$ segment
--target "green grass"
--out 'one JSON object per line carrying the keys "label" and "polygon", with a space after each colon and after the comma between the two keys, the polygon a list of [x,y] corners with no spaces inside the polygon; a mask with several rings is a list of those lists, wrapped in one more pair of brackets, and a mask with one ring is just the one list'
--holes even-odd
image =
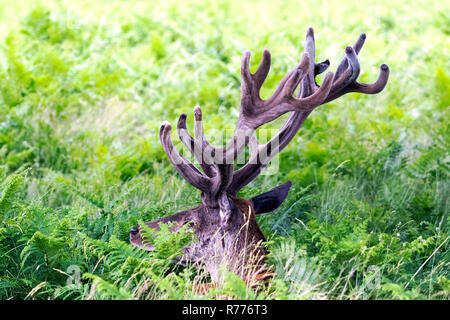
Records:
{"label": "green grass", "polygon": [[[239,298],[286,299],[450,299],[449,187],[450,23],[450,6],[444,1],[376,1],[302,2],[242,1],[195,2],[191,1],[41,1],[2,1],[0,11],[0,299],[162,299],[217,298],[229,295]],[[192,285],[208,280],[191,267],[182,268],[169,262],[186,240],[185,235],[161,232],[158,249],[150,255],[128,244],[128,229],[134,225],[192,207],[200,202],[199,192],[177,176],[159,144],[158,129],[163,119],[175,124],[180,112],[187,112],[192,129],[193,107],[201,104],[204,113],[206,135],[213,138],[215,130],[232,129],[236,122],[240,96],[240,60],[244,49],[252,50],[251,69],[257,68],[264,47],[272,51],[272,68],[261,94],[269,96],[283,75],[298,61],[307,27],[315,27],[317,60],[330,59],[334,71],[347,45],[352,44],[362,31],[368,38],[360,55],[362,82],[375,81],[380,63],[387,63],[392,71],[386,89],[375,97],[352,93],[315,110],[293,141],[280,155],[278,173],[261,176],[240,192],[242,197],[254,196],[289,179],[294,185],[282,207],[258,220],[269,239],[270,262],[278,275],[256,295],[231,273],[224,285],[204,298],[193,294]],[[279,128],[282,118],[270,127]]]}

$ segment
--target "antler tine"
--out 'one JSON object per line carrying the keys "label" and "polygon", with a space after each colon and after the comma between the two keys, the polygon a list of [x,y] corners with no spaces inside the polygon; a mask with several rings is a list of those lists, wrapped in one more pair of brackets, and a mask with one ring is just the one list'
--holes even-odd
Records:
{"label": "antler tine", "polygon": [[202,111],[200,106],[196,106],[194,109],[194,115],[195,119],[194,126],[194,140],[196,145],[200,147],[201,155],[205,164],[205,166],[209,165],[210,169],[212,164],[214,164],[213,158],[215,154],[216,148],[213,147],[207,140],[204,133]]}
{"label": "antler tine", "polygon": [[171,126],[169,122],[166,121],[161,124],[160,130],[160,138],[161,144],[169,159],[174,167],[183,178],[195,187],[205,192],[207,192],[210,188],[211,184],[210,180],[202,173],[191,163],[180,154],[175,147],[172,141],[170,136],[171,132]]}
{"label": "antler tine", "polygon": [[314,74],[317,75],[323,73],[330,65],[330,63],[328,59],[322,62],[316,63],[315,62]]}
{"label": "antler tine", "polygon": [[356,54],[360,54],[359,53],[365,42],[366,38],[366,34],[365,33],[361,33],[354,45],[353,44],[354,51],[355,49]]}
{"label": "antler tine", "polygon": [[180,139],[192,154],[194,154],[195,144],[194,138],[190,135],[187,129],[186,122],[187,118],[187,114],[186,113],[182,113],[179,118],[177,126],[177,132]]}
{"label": "antler tine", "polygon": [[354,82],[359,75],[360,71],[360,67],[355,50],[350,46],[345,49],[346,57],[343,59],[347,62],[341,65],[346,65],[346,69],[345,69],[338,78],[335,74],[335,80],[329,95],[325,101],[330,101],[343,94],[341,94],[348,86]]}
{"label": "antler tine", "polygon": [[389,67],[385,64],[380,65],[380,73],[376,82],[371,84],[359,83],[356,80],[359,75],[360,69],[357,55],[362,48],[366,39],[366,35],[363,32],[352,47],[348,46],[345,50],[346,55],[339,65],[336,72],[335,80],[328,96],[323,103],[329,102],[349,92],[356,92],[368,94],[374,94],[379,92],[384,89],[384,88],[387,83],[389,75]]}
{"label": "antler tine", "polygon": [[388,66],[386,64],[382,64],[380,67],[380,72],[378,78],[374,83],[370,84],[355,82],[354,87],[350,88],[352,92],[356,92],[368,94],[374,94],[378,93],[383,90],[387,83],[390,71]]}
{"label": "antler tine", "polygon": [[[364,44],[366,39],[366,35],[364,33],[360,35],[357,40],[353,46],[354,52],[355,50],[356,55],[359,54],[359,53],[362,48]],[[348,62],[346,57],[344,57],[339,64],[335,75],[336,79],[346,70],[348,66]]]}
{"label": "antler tine", "polygon": [[260,90],[269,72],[271,64],[271,55],[269,50],[265,49],[264,48],[262,56],[262,60],[258,68],[254,74],[253,75],[254,80],[256,87],[257,90]]}
{"label": "antler tine", "polygon": [[[213,162],[211,158],[208,154],[207,148],[212,148],[204,136],[202,124],[200,124],[201,128],[197,128],[197,118],[195,122],[196,129],[193,131],[201,131],[200,140],[199,138],[195,139],[191,135],[187,129],[186,125],[186,121],[187,117],[186,113],[182,113],[179,118],[177,128],[178,135],[180,139],[187,148],[194,156],[197,161],[206,175],[211,178],[217,174],[217,172],[212,165]],[[201,121],[201,113],[200,115],[200,122]]]}
{"label": "antler tine", "polygon": [[241,75],[242,79],[241,88],[241,96],[250,94],[251,98],[260,99],[260,90],[269,72],[271,64],[271,55],[269,50],[263,49],[262,59],[258,68],[254,73],[250,73],[249,63],[251,52],[247,50],[243,55],[241,65]]}
{"label": "antler tine", "polygon": [[345,52],[348,63],[350,71],[351,69],[351,74],[346,80],[343,85],[347,85],[355,81],[358,76],[359,76],[360,70],[360,65],[358,60],[357,55],[353,47],[349,46],[345,48]]}
{"label": "antler tine", "polygon": [[[304,52],[307,53],[312,62],[308,68],[308,72],[302,84],[300,92],[299,97],[306,97],[310,95],[316,91],[317,87],[315,84],[315,73],[314,71],[316,67],[314,63],[315,59],[315,44],[314,31],[311,26],[307,31],[304,48]],[[329,67],[329,61],[327,67],[322,71],[324,71]]]}

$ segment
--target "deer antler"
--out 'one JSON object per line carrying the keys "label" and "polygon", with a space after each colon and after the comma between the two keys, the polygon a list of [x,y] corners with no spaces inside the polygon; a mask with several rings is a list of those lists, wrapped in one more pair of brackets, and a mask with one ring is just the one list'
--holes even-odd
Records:
{"label": "deer antler", "polygon": [[[345,57],[340,63],[334,76],[332,72],[327,73],[320,87],[315,81],[315,77],[326,70],[330,64],[328,60],[315,64],[315,45],[313,28],[309,28],[306,35],[305,47],[299,64],[285,75],[270,98],[266,100],[261,99],[260,90],[269,72],[271,61],[270,51],[264,49],[261,63],[255,73],[251,73],[249,69],[250,52],[246,51],[243,56],[241,67],[241,109],[233,137],[226,147],[218,148],[213,146],[205,139],[201,107],[194,107],[195,119],[194,138],[187,130],[185,112],[180,116],[177,127],[179,138],[193,155],[202,168],[202,172],[179,153],[175,148],[170,138],[171,126],[166,122],[162,124],[160,132],[161,143],[171,162],[182,177],[195,187],[201,190],[203,202],[210,207],[221,207],[221,213],[229,210],[227,196],[235,196],[240,189],[256,178],[269,161],[291,141],[305,120],[316,107],[350,92],[373,94],[380,92],[386,85],[390,70],[384,63],[380,68],[380,74],[376,82],[369,84],[360,83],[356,81],[360,71],[357,55],[363,46],[366,36],[362,34],[353,46],[345,48]],[[255,131],[260,126],[276,119],[287,112],[291,112],[278,134],[265,144],[261,145],[257,141]],[[250,161],[234,172],[234,162],[247,145],[250,150]],[[301,89],[297,98],[293,97],[294,90],[301,84]],[[224,212],[224,219],[228,216]]]}
{"label": "deer antler", "polygon": [[[235,196],[240,189],[256,178],[273,157],[289,144],[305,120],[314,108],[304,110],[291,112],[277,135],[264,145],[259,145],[255,136],[251,139],[250,152],[250,160],[241,168],[233,173],[233,179],[228,189],[229,194]],[[366,38],[366,34],[361,34],[353,47],[347,47],[345,51],[346,56],[341,61],[331,84],[331,88],[327,90],[327,96],[322,100],[321,104],[331,101],[349,92],[357,92],[369,94],[375,94],[383,90],[387,82],[389,74],[389,67],[383,63],[380,68],[381,70],[377,81],[372,84],[368,84],[360,83],[356,81],[360,71],[357,55],[360,51]],[[324,85],[320,88],[315,81],[315,77],[326,70],[330,64],[328,60],[318,63],[310,63],[307,72],[304,76],[301,85],[301,89],[298,96],[303,99],[307,97],[316,95]],[[306,35],[304,50],[312,62],[314,62],[315,56],[315,42],[313,29],[309,28]]]}

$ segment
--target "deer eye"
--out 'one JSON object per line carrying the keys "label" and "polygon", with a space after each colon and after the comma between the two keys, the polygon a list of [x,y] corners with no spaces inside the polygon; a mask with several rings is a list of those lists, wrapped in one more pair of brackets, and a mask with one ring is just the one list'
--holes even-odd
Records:
{"label": "deer eye", "polygon": [[134,227],[130,229],[130,233],[134,235],[138,233],[139,232],[139,228],[138,227]]}

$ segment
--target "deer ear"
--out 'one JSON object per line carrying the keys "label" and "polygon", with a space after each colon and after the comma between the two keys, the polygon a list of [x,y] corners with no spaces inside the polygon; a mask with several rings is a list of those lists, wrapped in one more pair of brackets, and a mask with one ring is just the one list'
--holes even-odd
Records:
{"label": "deer ear", "polygon": [[268,213],[276,209],[280,206],[287,196],[291,186],[293,182],[289,181],[269,191],[252,198],[251,200],[256,214]]}

